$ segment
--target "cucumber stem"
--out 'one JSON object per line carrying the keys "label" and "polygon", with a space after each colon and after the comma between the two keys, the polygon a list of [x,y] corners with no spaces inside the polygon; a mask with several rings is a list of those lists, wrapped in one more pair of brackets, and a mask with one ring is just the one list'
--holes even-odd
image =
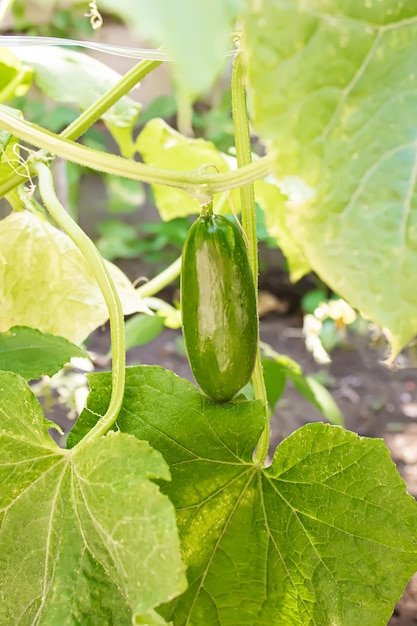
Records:
{"label": "cucumber stem", "polygon": [[103,259],[93,243],[79,226],[72,219],[58,200],[54,189],[52,175],[49,168],[43,163],[39,161],[34,161],[33,166],[38,177],[40,194],[46,208],[53,218],[72,240],[81,252],[89,265],[98,283],[109,312],[112,353],[112,388],[110,401],[106,413],[77,445],[76,448],[83,447],[89,442],[97,439],[105,434],[115,422],[123,400],[125,377],[125,338],[124,321],[121,303],[116,289]]}
{"label": "cucumber stem", "polygon": [[[232,107],[236,153],[238,168],[249,166],[252,162],[249,122],[247,113],[246,92],[244,81],[244,75],[241,58],[241,53],[237,51],[234,59],[231,84],[232,96]],[[256,227],[256,210],[253,183],[240,186],[242,221],[242,226],[248,238],[248,254],[253,276],[256,292],[258,288],[258,257]],[[252,376],[255,398],[261,401],[265,409],[265,428],[259,440],[254,459],[257,464],[264,465],[269,450],[270,434],[269,414],[266,390],[263,375],[260,352],[259,335],[259,323],[258,325],[258,345],[254,371]]]}
{"label": "cucumber stem", "polygon": [[201,207],[200,216],[204,219],[210,219],[213,215],[213,203],[211,200],[210,202],[206,204]]}

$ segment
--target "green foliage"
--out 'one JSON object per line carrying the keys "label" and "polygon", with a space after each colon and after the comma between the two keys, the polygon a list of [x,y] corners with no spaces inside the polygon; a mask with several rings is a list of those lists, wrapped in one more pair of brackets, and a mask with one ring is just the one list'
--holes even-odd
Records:
{"label": "green foliage", "polygon": [[144,442],[128,434],[110,433],[93,444],[68,452],[57,447],[47,433],[41,408],[22,378],[10,373],[0,372],[0,443],[2,451],[1,475],[3,486],[1,495],[2,523],[0,542],[3,575],[0,596],[0,623],[11,624],[91,623],[92,616],[101,623],[131,624],[131,617],[148,618],[156,606],[183,591],[185,587],[184,567],[181,562],[173,506],[150,479],[170,480],[169,470],[161,455]]}
{"label": "green foliage", "polygon": [[[171,468],[172,482],[160,486],[175,504],[184,560],[188,567],[189,588],[162,613],[177,625],[187,623],[252,624],[328,624],[380,626],[388,621],[394,602],[417,565],[417,552],[413,538],[417,530],[417,512],[414,500],[406,494],[404,484],[396,472],[383,442],[359,437],[338,427],[315,423],[302,428],[284,441],[277,450],[271,468],[263,469],[252,463],[251,456],[263,425],[262,410],[258,402],[238,401],[221,407],[209,401],[189,383],[160,368],[142,366],[128,369],[124,404],[118,419],[119,430],[145,440],[162,453]],[[91,393],[85,410],[70,437],[70,445],[81,439],[107,405],[110,386],[109,374],[90,375]]]}
{"label": "green foliage", "polygon": [[139,314],[131,317],[125,324],[126,344],[126,350],[127,350],[133,347],[143,345],[152,341],[161,333],[164,327],[164,322],[163,318],[157,315],[151,316],[149,315]]}
{"label": "green foliage", "polygon": [[[252,98],[251,103],[255,128],[277,150],[276,175],[280,178],[297,175],[314,188],[314,199],[290,199],[286,221],[311,266],[332,289],[382,327],[389,330],[394,356],[417,332],[417,303],[414,285],[414,269],[416,265],[415,184],[415,126],[416,94],[414,86],[417,55],[415,11],[411,4],[388,1],[368,5],[344,2],[316,2],[313,7],[301,5],[294,0],[284,5],[267,0],[259,13],[249,13],[245,25],[245,45]],[[367,280],[363,281],[363,271],[366,266]]]}
{"label": "green foliage", "polygon": [[2,48],[0,51],[0,102],[4,102],[9,100],[16,96],[20,96],[26,93],[30,86],[32,78],[32,72],[29,67],[21,63],[17,57],[12,51]]}
{"label": "green foliage", "polygon": [[192,0],[180,0],[167,4],[162,0],[155,0],[151,3],[141,0],[100,0],[100,9],[120,16],[139,36],[153,41],[156,46],[164,45],[175,62],[173,69],[174,78],[180,93],[185,93],[191,97],[206,92],[225,67],[227,53],[231,48],[230,32],[239,8],[240,0],[211,0],[210,9]]}
{"label": "green foliage", "polygon": [[100,235],[96,242],[98,249],[105,258],[109,260],[128,258],[139,258],[146,262],[171,262],[179,255],[189,227],[189,221],[185,218],[178,218],[163,222],[142,222],[137,226],[126,223],[116,219],[109,218],[101,221],[97,226],[97,230]]}
{"label": "green foliage", "polygon": [[342,426],[344,424],[342,415],[339,409],[328,390],[317,380],[314,377],[303,374],[300,365],[286,355],[279,354],[267,345],[263,344],[263,353],[267,358],[262,361],[263,366],[265,382],[269,406],[272,413],[286,386],[287,381],[291,381],[297,391],[310,403],[317,408],[320,412],[330,423]]}
{"label": "green foliage", "polygon": [[[38,87],[48,96],[56,102],[71,103],[76,105],[80,110],[84,110],[93,103],[103,94],[116,84],[120,77],[118,73],[99,61],[74,50],[54,47],[52,55],[50,46],[24,46],[15,50],[16,56],[34,69],[34,80]],[[132,156],[131,133],[140,110],[140,105],[129,97],[125,96],[106,112],[102,117],[126,156]]]}
{"label": "green foliage", "polygon": [[42,333],[36,329],[19,326],[15,326],[5,333],[0,333],[0,370],[7,370],[18,374],[27,380],[36,379],[43,375],[51,376],[60,370],[73,357],[86,357],[85,352],[77,346],[60,337]]}
{"label": "green foliage", "polygon": [[[205,168],[209,172],[225,172],[229,169],[224,155],[219,153],[214,144],[203,139],[190,139],[183,136],[161,119],[154,119],[146,124],[136,140],[136,146],[144,161],[150,165],[183,171]],[[182,190],[173,189],[157,185],[153,185],[155,200],[159,212],[163,220],[200,213],[200,202]],[[214,212],[220,213],[226,201],[226,197],[222,194],[214,198]],[[239,203],[238,196],[234,196],[235,210],[239,211]]]}
{"label": "green foliage", "polygon": [[[32,79],[50,99],[63,105],[43,123],[44,109],[37,102],[30,118],[57,132],[73,119],[70,106],[84,112],[76,133],[60,136],[27,123],[21,113],[0,106],[0,192],[15,210],[0,222],[0,332],[0,367],[12,367],[28,377],[58,368],[74,351],[60,337],[78,344],[110,317],[96,281],[108,285],[113,298],[111,321],[114,371],[90,377],[91,395],[63,450],[52,443],[40,406],[21,376],[0,370],[1,521],[0,550],[3,577],[0,592],[0,622],[6,624],[150,624],[242,626],[291,625],[385,626],[405,585],[417,567],[417,509],[382,442],[361,438],[336,426],[313,423],[298,430],[280,444],[267,468],[263,462],[267,454],[266,401],[273,409],[288,380],[335,425],[343,420],[329,393],[288,358],[263,348],[267,399],[259,367],[255,367],[253,401],[240,396],[221,407],[207,399],[193,385],[158,367],[129,367],[124,387],[124,326],[117,293],[125,314],[155,310],[160,315],[130,318],[125,332],[128,346],[142,344],[159,333],[166,315],[175,326],[179,312],[153,296],[177,276],[178,262],[140,288],[144,301],[121,271],[97,257],[94,272],[80,252],[86,240],[52,209],[50,182],[45,194],[46,149],[70,163],[72,210],[82,166],[134,181],[126,184],[112,178],[109,211],[131,213],[141,201],[144,181],[153,186],[156,204],[165,224],[102,225],[108,256],[160,253],[165,244],[181,245],[189,216],[214,195],[216,213],[229,213],[228,192],[248,231],[251,268],[256,274],[255,209],[249,186],[254,183],[258,211],[263,210],[264,237],[273,237],[286,255],[294,281],[313,268],[328,286],[383,327],[391,341],[394,356],[417,331],[415,190],[416,176],[415,132],[417,39],[416,6],[396,0],[362,3],[331,0],[197,3],[185,0],[168,3],[101,0],[98,8],[123,17],[130,27],[164,46],[172,59],[176,97],[157,106],[191,123],[204,138],[186,138],[148,111],[148,122],[136,139],[131,135],[140,107],[126,95],[102,115],[123,156],[114,156],[90,128],[103,108],[103,94],[128,93],[133,83],[83,54],[59,48],[19,48],[0,51],[0,99],[19,109]],[[245,73],[232,89],[236,152],[241,159],[248,128],[254,128],[264,142],[251,164],[240,168],[230,153],[232,132],[228,108],[205,115],[191,109],[190,100],[212,87],[234,45],[231,29],[237,23],[242,30],[238,63]],[[35,176],[39,177],[43,203],[79,244],[46,221],[39,201],[17,186]],[[24,346],[22,364],[9,351],[15,325],[32,328],[18,331]],[[22,143],[42,150],[15,174]],[[243,84],[248,86],[250,124],[246,124]],[[89,131],[88,147],[70,142]],[[155,240],[144,242],[140,234],[146,230]],[[147,74],[140,63],[137,81]],[[132,162],[138,151],[145,163]]]}
{"label": "green foliage", "polygon": [[[61,336],[77,344],[85,340],[93,330],[107,321],[108,313],[103,297],[90,268],[79,250],[68,236],[28,211],[11,214],[0,222],[0,247],[2,258],[0,265],[0,301],[4,302],[0,310],[0,331],[6,331],[16,325],[34,327],[43,332]],[[125,314],[142,311],[146,308],[127,277],[115,266],[109,263],[107,267],[117,285]]]}

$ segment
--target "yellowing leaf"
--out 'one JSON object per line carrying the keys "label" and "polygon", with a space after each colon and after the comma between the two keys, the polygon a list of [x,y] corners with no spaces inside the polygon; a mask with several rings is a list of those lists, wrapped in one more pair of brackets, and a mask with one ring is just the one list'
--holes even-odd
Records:
{"label": "yellowing leaf", "polygon": [[[172,128],[161,119],[154,119],[147,123],[137,139],[136,145],[142,156],[145,163],[152,166],[174,170],[187,171],[207,168],[206,173],[225,172],[229,171],[228,162],[229,158],[219,152],[213,143],[202,139],[191,139],[183,136]],[[201,203],[183,191],[160,185],[153,185],[156,203],[162,219],[167,220],[200,212]],[[230,212],[225,194],[217,194],[214,199],[214,212]],[[239,190],[231,192],[235,211],[239,213],[240,201]]]}
{"label": "yellowing leaf", "polygon": [[316,189],[315,201],[293,203],[285,221],[312,268],[340,296],[386,330],[395,356],[417,332],[417,291],[415,287],[417,264],[417,203],[416,180],[417,167],[416,82],[417,44],[417,3],[386,0],[379,2],[358,2],[334,0],[307,2],[299,0],[264,0],[259,3],[249,3],[244,29],[244,48],[250,86],[252,122],[256,131],[278,153],[275,173],[278,178],[297,176]]}
{"label": "yellowing leaf", "polygon": [[[76,344],[85,340],[92,331],[106,322],[108,318],[107,307],[91,270],[81,253],[69,237],[64,233],[28,211],[11,214],[0,222],[0,331],[6,331],[15,325],[37,328],[43,332],[61,336]],[[127,276],[113,264],[106,262],[112,278],[116,285],[125,315],[147,310]]]}

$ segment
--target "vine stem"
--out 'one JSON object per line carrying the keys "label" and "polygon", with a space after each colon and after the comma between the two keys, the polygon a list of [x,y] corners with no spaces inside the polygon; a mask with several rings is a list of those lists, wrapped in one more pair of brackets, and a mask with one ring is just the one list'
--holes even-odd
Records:
{"label": "vine stem", "polygon": [[59,201],[54,190],[52,174],[48,166],[40,161],[36,161],[32,164],[38,177],[40,194],[48,211],[57,223],[69,236],[81,252],[89,265],[98,283],[109,312],[112,353],[112,387],[111,396],[108,408],[105,414],[88,433],[77,446],[84,447],[87,443],[97,439],[106,433],[114,423],[120,410],[123,398],[125,381],[125,340],[124,321],[121,303],[116,289],[103,259],[92,242],[80,227],[73,221]]}
{"label": "vine stem", "polygon": [[144,298],[152,296],[160,291],[176,279],[179,275],[181,270],[182,258],[180,255],[178,258],[161,272],[153,278],[136,289],[136,292],[139,297]]}
{"label": "vine stem", "polygon": [[[252,163],[252,159],[249,124],[247,112],[246,93],[243,70],[240,51],[237,51],[234,59],[231,84],[232,96],[232,104],[237,162],[239,168],[248,166]],[[240,191],[242,214],[242,226],[248,238],[248,254],[253,274],[256,292],[258,288],[258,257],[256,227],[256,215],[255,200],[253,183],[242,185]],[[258,345],[254,371],[252,376],[255,398],[261,400],[265,408],[266,421],[264,430],[260,438],[254,457],[254,462],[264,465],[269,450],[270,434],[268,403],[261,362],[259,335],[259,324],[258,326]]]}
{"label": "vine stem", "polygon": [[[14,116],[8,112],[6,108],[0,106],[0,127],[32,145],[80,165],[103,172],[154,184],[159,184],[184,190],[204,204],[208,202],[214,194],[234,188],[263,177],[271,172],[274,157],[272,153],[251,164],[233,171],[217,174],[197,171],[183,172],[156,168],[115,155],[102,152],[83,146]],[[13,187],[9,181],[0,184],[0,197],[6,193]],[[21,177],[17,174],[18,182],[21,182]]]}

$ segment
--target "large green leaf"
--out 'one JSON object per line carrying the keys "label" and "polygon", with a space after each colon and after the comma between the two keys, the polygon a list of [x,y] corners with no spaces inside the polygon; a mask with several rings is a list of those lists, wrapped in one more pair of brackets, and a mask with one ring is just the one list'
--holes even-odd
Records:
{"label": "large green leaf", "polygon": [[[93,274],[81,253],[69,237],[42,219],[26,211],[11,214],[0,222],[0,251],[1,255],[0,270],[0,331],[6,331],[16,325],[37,328],[43,332],[61,336],[76,344],[82,343],[92,331],[106,322],[108,318],[107,308]],[[116,286],[126,315],[146,309],[127,277],[113,264],[106,262],[112,278]]]}
{"label": "large green leaf", "polygon": [[60,450],[47,433],[41,407],[23,380],[15,374],[0,372],[0,390],[1,506],[0,555],[2,578],[0,589],[0,624],[28,626],[36,623],[43,626],[91,624],[129,626],[136,615],[138,624],[154,624],[153,609],[185,589],[184,568],[180,559],[174,509],[169,501],[149,479],[169,479],[169,469],[160,454],[131,435],[112,432],[99,440],[73,451]]}
{"label": "large green leaf", "polygon": [[[417,568],[417,504],[407,493],[383,442],[360,437],[339,427],[317,423],[307,425],[294,433],[278,447],[271,467],[264,469],[252,463],[252,453],[263,426],[262,409],[258,403],[243,400],[216,406],[191,385],[159,367],[128,367],[124,404],[118,419],[118,428],[146,440],[163,454],[171,468],[172,484],[161,486],[176,506],[183,556],[188,566],[189,587],[185,594],[164,609],[163,615],[177,626],[208,624],[223,626],[297,626],[301,625],[385,626],[394,606],[409,579]],[[72,444],[96,421],[95,415],[106,405],[110,391],[109,374],[95,374],[90,377],[92,390],[85,410],[73,434]]]}
{"label": "large green leaf", "polygon": [[352,305],[389,332],[394,355],[417,333],[417,293],[414,282],[417,268],[416,123],[417,7],[414,3],[391,0],[361,3],[335,0],[289,1],[264,0],[261,4],[247,1],[244,46],[251,92],[251,109],[256,130],[277,151],[276,174],[280,178],[297,175],[316,190],[313,203],[290,197],[287,224],[313,269],[338,293]]}
{"label": "large green leaf", "polygon": [[308,262],[300,248],[287,223],[286,197],[273,179],[259,180],[255,182],[254,187],[256,200],[263,210],[265,214],[265,224],[270,236],[274,238],[280,248],[287,259],[291,278],[295,282],[311,270]]}
{"label": "large green leaf", "polygon": [[173,71],[175,80],[181,91],[193,95],[197,95],[207,91],[226,64],[227,53],[232,47],[232,35],[233,26],[241,0],[212,0],[208,3],[202,3],[191,0],[171,0],[167,2],[163,0],[101,0],[99,9],[118,14],[142,38],[151,39],[157,46],[164,46],[174,60]]}
{"label": "large green leaf", "polygon": [[73,357],[86,357],[86,353],[77,346],[69,342],[62,337],[42,333],[37,329],[21,326],[15,326],[5,333],[0,333],[0,370],[11,371],[18,374],[27,380],[36,379],[43,375],[51,376],[60,370]]}
{"label": "large green leaf", "polygon": [[[229,168],[224,156],[219,152],[213,143],[200,138],[187,138],[173,129],[163,119],[155,118],[146,124],[136,141],[136,145],[145,163],[156,167],[182,171],[198,170],[206,168],[206,172],[228,172]],[[190,196],[187,192],[160,185],[153,185],[156,204],[162,219],[166,220],[200,212],[201,206],[200,202]],[[229,213],[226,194],[217,194],[214,199],[214,209],[216,213],[224,211],[224,206]],[[237,213],[240,208],[240,198],[238,193],[232,192],[234,208]]]}

